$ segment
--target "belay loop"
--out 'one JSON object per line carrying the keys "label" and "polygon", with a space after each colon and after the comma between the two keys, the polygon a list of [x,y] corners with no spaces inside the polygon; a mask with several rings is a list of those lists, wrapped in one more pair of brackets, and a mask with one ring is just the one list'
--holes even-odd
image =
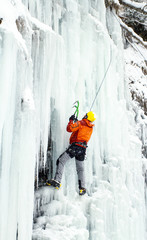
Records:
{"label": "belay loop", "polygon": [[77,101],[75,102],[73,107],[77,108],[76,109],[74,113],[75,117],[78,118],[79,110],[79,101]]}
{"label": "belay loop", "polygon": [[102,85],[106,77],[108,71],[111,64],[112,58],[112,47],[111,45],[110,52],[110,60],[108,66],[106,70],[103,78],[97,92],[96,91],[96,95],[94,99],[90,108],[90,112],[94,104],[99,92],[100,92]]}

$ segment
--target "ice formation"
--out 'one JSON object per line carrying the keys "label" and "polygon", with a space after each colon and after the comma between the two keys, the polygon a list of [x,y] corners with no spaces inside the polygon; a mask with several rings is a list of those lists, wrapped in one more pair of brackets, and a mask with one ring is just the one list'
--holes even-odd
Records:
{"label": "ice formation", "polygon": [[[12,239],[27,240],[33,239],[40,240],[99,240],[145,240],[145,205],[144,178],[142,172],[141,142],[136,135],[134,116],[132,109],[130,94],[124,73],[123,47],[121,29],[119,23],[110,9],[106,9],[104,0],[62,0],[46,1],[16,0],[10,1],[6,0],[1,4],[0,15],[3,19],[0,29],[0,71],[1,75],[0,86],[0,211],[0,240]],[[34,197],[34,182],[37,177],[36,170],[40,167],[44,168],[49,157],[50,160],[49,178],[55,174],[56,158],[67,148],[69,135],[66,131],[66,125],[70,116],[73,112],[72,105],[76,100],[80,101],[80,119],[88,111],[110,61],[112,61],[100,93],[93,108],[97,115],[94,132],[87,151],[87,158],[85,162],[86,180],[88,195],[82,198],[78,197],[77,179],[74,160],[69,160],[65,168],[61,190],[57,191],[44,187],[37,190]],[[33,215],[35,220],[33,225]]]}

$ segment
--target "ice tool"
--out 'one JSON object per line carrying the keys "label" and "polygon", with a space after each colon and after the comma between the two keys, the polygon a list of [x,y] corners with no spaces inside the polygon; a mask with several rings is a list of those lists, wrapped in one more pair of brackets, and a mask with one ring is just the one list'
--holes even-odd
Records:
{"label": "ice tool", "polygon": [[77,108],[76,109],[74,113],[75,116],[78,120],[79,108],[79,101],[77,101],[75,102],[73,107]]}

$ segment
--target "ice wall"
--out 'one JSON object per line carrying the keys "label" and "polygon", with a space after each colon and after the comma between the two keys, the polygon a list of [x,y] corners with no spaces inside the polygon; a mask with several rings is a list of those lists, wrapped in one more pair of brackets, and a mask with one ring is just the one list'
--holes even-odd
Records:
{"label": "ice wall", "polygon": [[145,219],[144,180],[142,175],[141,154],[141,145],[135,134],[135,126],[131,109],[127,85],[124,79],[123,60],[123,50],[120,26],[108,8],[107,11],[103,0],[95,1],[82,0],[46,1],[18,1],[4,1],[0,11],[0,17],[4,17],[0,29],[0,54],[1,58],[0,65],[1,78],[0,97],[0,144],[0,236],[1,240],[11,239],[28,240],[32,238],[34,180],[36,173],[36,168],[45,166],[48,149],[51,149],[51,155],[52,169],[49,176],[54,175],[56,159],[68,145],[69,134],[65,132],[69,116],[73,113],[72,105],[76,100],[80,100],[80,118],[88,111],[110,61],[111,65],[102,88],[93,109],[97,114],[94,133],[90,142],[85,163],[86,180],[88,196],[80,199],[77,194],[77,180],[74,161],[70,160],[67,164],[63,178],[62,190],[58,192],[51,191],[47,188],[42,188],[36,192],[34,214],[36,223],[34,224],[33,239],[84,239],[118,240],[124,239],[132,240],[145,239]]}

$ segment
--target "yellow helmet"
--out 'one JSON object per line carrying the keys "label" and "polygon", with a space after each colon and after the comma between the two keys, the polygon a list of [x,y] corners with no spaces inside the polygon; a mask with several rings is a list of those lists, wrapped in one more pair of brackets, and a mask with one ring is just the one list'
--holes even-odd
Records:
{"label": "yellow helmet", "polygon": [[96,119],[96,114],[93,112],[91,111],[87,113],[87,119],[91,122],[95,121]]}

